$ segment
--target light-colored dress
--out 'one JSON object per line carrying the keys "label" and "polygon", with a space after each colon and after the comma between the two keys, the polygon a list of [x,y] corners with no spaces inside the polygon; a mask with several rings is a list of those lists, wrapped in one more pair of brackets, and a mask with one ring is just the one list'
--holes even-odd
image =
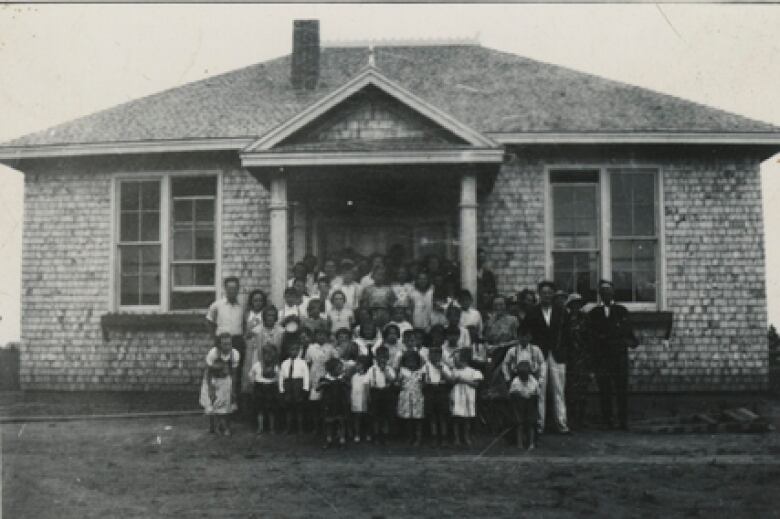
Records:
{"label": "light-colored dress", "polygon": [[369,409],[369,377],[368,372],[362,374],[358,372],[353,375],[351,379],[351,388],[350,392],[351,410],[354,413],[367,413]]}
{"label": "light-colored dress", "polygon": [[424,418],[424,408],[423,381],[424,371],[420,369],[413,372],[403,366],[398,373],[398,383],[401,389],[398,398],[397,413],[399,418],[408,419],[420,419]]}
{"label": "light-colored dress", "polygon": [[[278,356],[280,352],[281,345],[281,341],[284,331],[279,325],[269,329],[263,326],[261,319],[260,324],[247,329],[252,331],[254,335],[246,343],[245,361],[243,366],[242,383],[241,391],[245,393],[252,391],[252,384],[250,380],[249,371],[254,363],[262,360],[262,352],[264,348],[273,348]],[[248,319],[248,326],[250,321]]]}
{"label": "light-colored dress", "polygon": [[[234,397],[233,378],[228,370],[226,376],[213,376],[206,368],[202,382],[200,396],[200,405],[203,407],[206,414],[229,414],[237,409],[237,403]],[[224,361],[231,369],[236,369],[239,364],[240,355],[238,351],[233,348],[229,354],[223,354],[214,346],[208,353],[206,357],[206,363],[208,367],[213,367],[218,359]]]}
{"label": "light-colored dress", "polygon": [[[331,358],[339,357],[334,347],[328,343],[321,345],[315,342],[309,345],[306,352],[305,359],[309,367],[309,381],[318,381],[326,375],[325,363]],[[317,387],[318,383],[312,383],[309,394],[309,399],[315,401],[321,399],[321,394]]]}
{"label": "light-colored dress", "polygon": [[409,298],[412,309],[412,325],[416,328],[428,330],[431,325],[431,315],[433,308],[433,288],[429,288],[426,292],[422,293],[417,288],[413,288],[409,294]]}
{"label": "light-colored dress", "polygon": [[[452,389],[450,394],[451,414],[454,417],[472,418],[476,416],[476,389],[463,382],[456,382]],[[468,366],[461,369],[455,369],[452,373],[453,378],[473,382],[478,382],[484,379],[482,373]]]}
{"label": "light-colored dress", "polygon": [[354,320],[354,312],[350,309],[345,307],[340,310],[332,307],[327,313],[327,315],[330,320],[331,326],[331,333],[336,333],[339,329],[344,328],[351,330],[351,324]]}

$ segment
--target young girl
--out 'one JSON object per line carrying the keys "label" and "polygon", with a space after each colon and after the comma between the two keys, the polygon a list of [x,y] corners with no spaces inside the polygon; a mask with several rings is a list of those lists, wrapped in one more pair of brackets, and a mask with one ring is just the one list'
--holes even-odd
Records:
{"label": "young girl", "polygon": [[[271,305],[267,305],[262,310],[260,314],[261,323],[257,323],[256,318],[250,313],[251,320],[247,321],[247,344],[245,366],[249,364],[249,369],[256,362],[260,360],[261,354],[264,348],[269,348],[274,349],[278,360],[281,352],[281,342],[284,331],[281,327],[277,325],[278,317],[278,312],[275,306]],[[248,374],[247,369],[247,379],[251,378]],[[251,321],[253,327],[249,327]]]}
{"label": "young girl", "polygon": [[209,419],[211,433],[221,433],[227,436],[231,435],[229,415],[237,409],[234,384],[235,372],[239,365],[239,352],[233,348],[231,334],[223,333],[217,337],[217,346],[210,348],[205,360],[206,366],[201,387],[200,403]]}
{"label": "young girl", "polygon": [[539,385],[536,379],[531,373],[531,363],[527,360],[522,360],[516,366],[513,379],[510,385],[509,394],[513,409],[517,427],[516,440],[518,448],[524,448],[524,435],[527,439],[526,450],[533,450],[535,446],[535,434],[537,415]]}
{"label": "young girl", "polygon": [[354,343],[358,346],[358,355],[361,355],[371,357],[374,349],[380,345],[382,341],[382,337],[373,321],[368,319],[361,323],[358,337],[354,339]]}
{"label": "young girl", "polygon": [[[315,342],[311,343],[307,349],[304,357],[309,367],[309,381],[318,381],[326,374],[325,365],[329,359],[337,357],[336,351],[332,345],[328,342],[329,333],[326,329],[318,328],[314,334]],[[321,422],[321,414],[320,405],[321,395],[318,389],[318,384],[311,384],[311,389],[309,395],[310,419],[315,433]]]}
{"label": "young girl", "polygon": [[452,373],[453,386],[450,397],[451,409],[451,414],[453,418],[454,444],[459,447],[462,432],[463,442],[470,447],[471,443],[470,433],[472,420],[476,417],[476,389],[483,378],[480,372],[468,366],[470,355],[470,349],[460,349],[455,357],[455,368]]}
{"label": "young girl", "polygon": [[345,307],[346,303],[345,293],[338,289],[333,291],[330,297],[331,307],[327,313],[327,317],[330,323],[331,329],[331,333],[335,334],[337,330],[344,328],[351,330],[354,324],[354,314],[353,310]]}
{"label": "young girl", "polygon": [[481,336],[483,331],[483,322],[481,314],[478,310],[472,307],[473,303],[473,298],[471,293],[468,289],[463,289],[458,292],[457,301],[461,311],[459,325],[467,329],[474,326],[476,329],[477,336]]}
{"label": "young girl", "polygon": [[383,345],[377,348],[375,357],[376,361],[367,371],[367,375],[369,386],[369,409],[372,421],[374,436],[383,445],[386,438],[389,434],[390,424],[395,408],[395,393],[392,385],[396,377],[395,371],[389,364],[389,352],[387,347]]}
{"label": "young girl", "polygon": [[304,327],[308,328],[315,333],[320,329],[324,330],[329,337],[330,333],[330,326],[322,309],[322,302],[318,299],[312,299],[308,301],[307,310],[307,315],[301,320]]}
{"label": "young girl", "polygon": [[388,358],[391,365],[397,365],[396,362],[400,365],[400,357],[403,352],[403,347],[400,342],[400,333],[398,327],[390,322],[389,324],[385,326],[383,333],[383,342],[373,350],[373,353],[375,360],[378,349],[383,346],[388,350]]}
{"label": "young girl", "polygon": [[449,328],[457,328],[460,333],[457,344],[457,347],[462,348],[467,348],[471,346],[470,336],[467,329],[459,324],[460,323],[462,312],[460,308],[454,304],[451,304],[445,308],[445,313],[447,321],[446,326]]}
{"label": "young girl", "polygon": [[360,285],[354,280],[355,274],[355,266],[353,262],[349,260],[344,260],[341,265],[342,267],[342,282],[338,289],[345,295],[345,303],[344,307],[353,311],[358,306],[360,295]]}
{"label": "young girl", "polygon": [[[278,375],[279,369],[277,352],[273,347],[269,346],[262,349],[258,359],[253,364],[249,372],[249,377],[254,384],[254,407],[257,419],[257,436],[267,431],[275,432],[275,416],[278,399]],[[268,420],[266,428],[265,416]]]}
{"label": "young girl", "polygon": [[429,424],[432,441],[440,447],[446,446],[449,416],[449,398],[450,388],[449,381],[452,375],[450,369],[442,360],[442,350],[437,347],[431,347],[429,351],[429,358],[424,367],[424,382],[425,414]]}
{"label": "young girl", "polygon": [[300,356],[301,352],[300,339],[297,334],[286,334],[285,339],[288,343],[285,348],[290,356],[282,362],[279,372],[279,391],[286,410],[286,426],[288,435],[292,432],[293,417],[296,419],[298,433],[302,432],[303,416],[303,408],[309,389],[309,369],[305,360]]}
{"label": "young girl", "polygon": [[326,374],[318,381],[318,390],[322,395],[322,405],[326,435],[326,441],[324,448],[328,448],[332,445],[334,435],[338,434],[340,447],[346,444],[346,416],[349,408],[348,400],[347,385],[344,379],[343,366],[340,360],[336,358],[330,358],[326,363]]}
{"label": "young girl", "polygon": [[[367,422],[369,407],[369,379],[367,373],[370,363],[369,357],[360,355],[357,360],[357,371],[352,375],[350,383],[351,391],[350,396],[353,425],[354,442],[359,443],[361,439],[361,434]],[[371,432],[366,428],[365,441],[371,442]]]}
{"label": "young girl", "polygon": [[423,375],[421,358],[418,352],[413,350],[408,350],[403,355],[401,361],[401,367],[398,373],[397,382],[400,387],[400,392],[398,396],[397,414],[399,418],[406,421],[408,434],[415,447],[420,446],[422,433],[422,420],[424,416]]}
{"label": "young girl", "polygon": [[400,337],[404,331],[413,328],[410,322],[406,318],[406,311],[405,307],[397,304],[392,307],[391,311],[390,320],[385,326],[386,327],[392,324],[398,327]]}

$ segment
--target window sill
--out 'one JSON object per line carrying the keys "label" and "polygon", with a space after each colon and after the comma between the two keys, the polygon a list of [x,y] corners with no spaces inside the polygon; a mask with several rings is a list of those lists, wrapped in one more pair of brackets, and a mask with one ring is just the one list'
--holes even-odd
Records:
{"label": "window sill", "polygon": [[109,330],[132,330],[179,331],[208,332],[209,328],[203,312],[159,313],[144,313],[117,312],[104,314],[101,318],[101,326],[105,337]]}

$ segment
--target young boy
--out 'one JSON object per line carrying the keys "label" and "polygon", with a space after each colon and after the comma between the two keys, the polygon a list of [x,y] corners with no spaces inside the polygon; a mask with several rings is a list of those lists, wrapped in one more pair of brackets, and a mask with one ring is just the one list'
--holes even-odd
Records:
{"label": "young boy", "polygon": [[424,384],[425,414],[429,423],[431,438],[435,445],[442,447],[446,445],[447,440],[449,416],[449,398],[450,388],[449,381],[452,376],[451,370],[442,360],[442,350],[438,347],[431,347],[429,351],[429,358],[424,367]]}
{"label": "young boy", "polygon": [[396,378],[396,371],[388,364],[389,358],[388,348],[383,345],[377,348],[375,357],[377,361],[367,371],[369,386],[369,410],[372,420],[374,436],[380,444],[384,444],[385,438],[389,435],[390,425],[396,407],[394,390],[392,386]]}
{"label": "young boy", "polygon": [[357,360],[357,369],[350,379],[350,406],[353,422],[353,426],[354,442],[358,444],[361,440],[361,434],[365,429],[365,434],[364,438],[366,442],[371,442],[371,432],[368,428],[369,398],[369,380],[367,372],[371,363],[369,357],[361,355]]}
{"label": "young boy", "polygon": [[285,346],[290,356],[282,362],[279,373],[279,391],[285,405],[287,434],[292,432],[293,419],[296,419],[298,433],[302,432],[303,422],[303,409],[309,389],[309,368],[305,360],[300,356],[301,350],[301,343],[296,337],[291,337],[290,343]]}
{"label": "young boy", "polygon": [[326,435],[326,441],[324,448],[328,448],[333,444],[334,433],[338,434],[340,447],[344,447],[346,443],[346,417],[349,407],[348,398],[348,386],[344,379],[343,366],[340,360],[336,358],[330,358],[326,364],[326,375],[318,381],[318,390],[322,395],[322,405]]}
{"label": "young boy", "polygon": [[545,360],[540,348],[535,345],[530,343],[531,337],[530,330],[522,324],[518,330],[518,342],[514,347],[510,347],[505,356],[501,367],[504,378],[508,385],[511,382],[517,370],[517,365],[521,362],[526,360],[529,364],[530,372],[538,382],[543,373],[543,369]]}
{"label": "young boy", "polygon": [[325,331],[327,337],[330,335],[330,327],[327,319],[323,316],[322,309],[322,305],[320,299],[309,299],[307,306],[307,315],[302,320],[302,325],[315,333],[320,329]]}
{"label": "young boy", "polygon": [[283,296],[285,304],[279,313],[279,320],[282,321],[291,316],[296,316],[299,320],[306,316],[306,308],[301,308],[302,300],[297,289],[293,287],[289,287],[284,290]]}
{"label": "young boy", "polygon": [[254,386],[254,404],[257,420],[257,435],[262,434],[267,431],[275,432],[275,417],[279,392],[278,391],[278,374],[279,368],[278,359],[275,348],[270,344],[262,349],[258,358],[252,366],[249,372],[249,377]]}
{"label": "young boy", "polygon": [[[337,357],[336,350],[328,341],[330,335],[326,328],[319,327],[314,333],[315,342],[311,343],[307,349],[304,357],[309,367],[309,380],[320,380],[326,373],[325,367],[328,360]],[[313,428],[315,433],[321,422],[321,414],[320,403],[321,397],[317,384],[311,384],[311,388],[309,396],[309,415]]]}
{"label": "young boy", "polygon": [[522,360],[517,365],[510,386],[509,393],[515,417],[517,427],[516,440],[518,448],[523,448],[524,442],[523,436],[527,438],[527,450],[533,450],[535,446],[535,432],[537,416],[539,386],[535,377],[531,375],[531,366],[529,360]]}

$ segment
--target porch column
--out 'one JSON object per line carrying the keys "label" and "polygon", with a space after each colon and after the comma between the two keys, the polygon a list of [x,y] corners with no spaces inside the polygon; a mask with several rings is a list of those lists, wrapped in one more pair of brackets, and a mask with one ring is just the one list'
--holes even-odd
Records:
{"label": "porch column", "polygon": [[270,203],[269,207],[270,219],[270,299],[278,308],[283,308],[283,295],[287,278],[288,230],[287,178],[281,170],[271,178],[270,191]]}
{"label": "porch column", "polygon": [[461,176],[460,221],[460,227],[459,231],[461,283],[462,288],[469,290],[474,298],[476,298],[477,284],[477,194],[477,181],[475,173],[469,171]]}
{"label": "porch column", "polygon": [[306,202],[301,200],[292,203],[293,209],[292,236],[293,244],[293,261],[300,261],[307,252],[307,211]]}

